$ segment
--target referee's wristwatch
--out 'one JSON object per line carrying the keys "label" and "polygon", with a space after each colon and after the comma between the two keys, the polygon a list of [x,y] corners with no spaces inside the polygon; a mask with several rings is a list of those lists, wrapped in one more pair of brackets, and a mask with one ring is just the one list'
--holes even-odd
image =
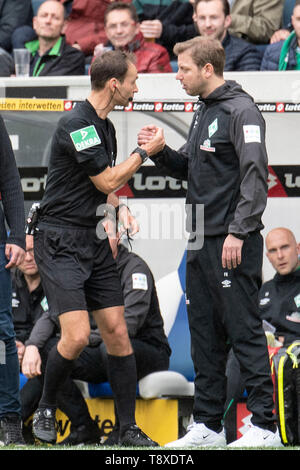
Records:
{"label": "referee's wristwatch", "polygon": [[142,163],[144,163],[148,158],[149,157],[146,151],[140,147],[139,146],[135,148],[132,153],[137,153],[141,156],[142,160]]}

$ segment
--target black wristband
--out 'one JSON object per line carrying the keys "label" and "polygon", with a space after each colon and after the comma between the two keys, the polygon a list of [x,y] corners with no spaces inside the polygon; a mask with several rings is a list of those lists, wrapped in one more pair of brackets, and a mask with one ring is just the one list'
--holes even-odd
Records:
{"label": "black wristband", "polygon": [[147,150],[145,150],[140,147],[137,147],[133,150],[132,155],[133,153],[137,153],[141,156],[142,162],[143,164],[148,158],[149,157],[146,151]]}

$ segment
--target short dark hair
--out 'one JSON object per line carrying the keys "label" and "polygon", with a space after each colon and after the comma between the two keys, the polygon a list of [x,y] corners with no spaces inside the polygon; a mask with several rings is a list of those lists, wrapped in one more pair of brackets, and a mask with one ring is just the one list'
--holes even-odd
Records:
{"label": "short dark hair", "polygon": [[[221,1],[223,8],[224,15],[227,16],[230,14],[230,6],[228,0],[218,0]],[[196,13],[196,9],[199,3],[202,2],[209,2],[214,0],[195,0],[194,5],[194,10]]]}
{"label": "short dark hair", "polygon": [[112,78],[116,78],[118,80],[122,83],[124,80],[127,73],[130,62],[135,63],[135,57],[131,54],[123,51],[119,50],[108,51],[99,56],[96,57],[91,66],[90,72],[91,82],[91,86],[92,90],[100,90],[104,88],[107,81]]}
{"label": "short dark hair", "polygon": [[198,36],[194,38],[186,41],[175,44],[173,51],[176,56],[180,54],[185,52],[189,52],[195,64],[200,68],[204,67],[208,62],[213,66],[215,74],[219,76],[223,76],[225,61],[225,52],[223,46],[219,40],[202,36]]}
{"label": "short dark hair", "polygon": [[104,24],[105,26],[107,22],[107,18],[108,14],[112,11],[119,10],[124,10],[128,11],[133,21],[137,23],[139,22],[139,20],[136,9],[133,4],[129,3],[125,3],[118,1],[120,2],[114,2],[109,5],[106,9],[104,15]]}

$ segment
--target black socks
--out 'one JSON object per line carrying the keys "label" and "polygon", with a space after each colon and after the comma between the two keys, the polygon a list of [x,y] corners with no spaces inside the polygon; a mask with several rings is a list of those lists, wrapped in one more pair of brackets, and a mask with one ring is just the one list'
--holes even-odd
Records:
{"label": "black socks", "polygon": [[49,353],[45,373],[43,393],[41,399],[39,403],[39,407],[48,408],[56,408],[56,395],[58,390],[62,385],[68,376],[71,372],[73,364],[73,360],[66,359],[59,353],[57,349],[57,345],[55,345]]}
{"label": "black socks", "polygon": [[135,357],[133,353],[127,356],[119,356],[107,355],[108,359],[108,370],[109,380],[114,396],[115,404],[115,408],[117,412],[117,420],[119,424],[121,432],[133,424],[135,424],[135,410],[136,394],[137,378]]}
{"label": "black socks", "polygon": [[[108,371],[109,381],[114,395],[116,414],[116,420],[120,427],[121,432],[135,423],[135,410],[137,379],[135,355],[133,353],[127,356],[116,356],[108,354]],[[65,359],[57,350],[56,344],[49,353],[46,367],[43,392],[39,405],[42,408],[56,408],[57,404],[56,396],[58,391],[63,385],[66,379],[71,373],[73,365],[73,360]]]}

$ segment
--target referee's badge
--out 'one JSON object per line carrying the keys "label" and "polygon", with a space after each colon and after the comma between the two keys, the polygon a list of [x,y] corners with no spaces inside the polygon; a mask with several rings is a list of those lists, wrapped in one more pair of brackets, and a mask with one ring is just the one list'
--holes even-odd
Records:
{"label": "referee's badge", "polygon": [[148,290],[147,276],[143,273],[133,273],[132,276],[132,285],[133,289]]}
{"label": "referee's badge", "polygon": [[91,125],[86,127],[70,133],[70,136],[75,147],[77,151],[81,151],[86,149],[97,145],[101,143],[101,140],[98,134],[94,125]]}

